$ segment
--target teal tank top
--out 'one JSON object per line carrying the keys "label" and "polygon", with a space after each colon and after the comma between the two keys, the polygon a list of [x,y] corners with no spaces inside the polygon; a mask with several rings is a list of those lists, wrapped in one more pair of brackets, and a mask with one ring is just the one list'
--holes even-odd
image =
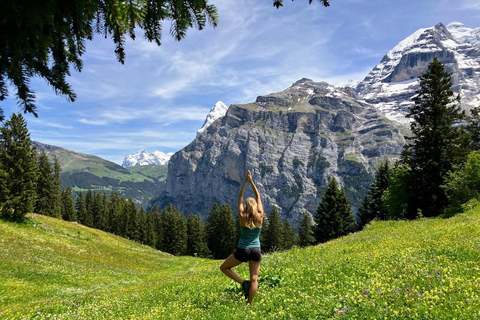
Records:
{"label": "teal tank top", "polygon": [[259,236],[261,231],[261,227],[257,227],[253,229],[248,229],[250,228],[246,227],[241,226],[241,236],[238,244],[238,248],[243,249],[261,247],[260,244]]}

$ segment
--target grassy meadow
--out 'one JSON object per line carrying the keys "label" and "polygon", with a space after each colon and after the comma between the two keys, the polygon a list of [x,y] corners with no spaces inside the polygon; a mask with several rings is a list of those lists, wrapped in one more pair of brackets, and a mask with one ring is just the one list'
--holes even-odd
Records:
{"label": "grassy meadow", "polygon": [[[313,247],[265,255],[261,268],[259,292],[251,306],[246,305],[237,286],[218,270],[221,262],[191,257],[174,257],[133,242],[73,223],[33,214],[24,225],[0,221],[0,319],[345,319],[480,319],[480,207],[448,219],[437,218],[412,221],[373,222],[363,231]],[[241,276],[248,276],[248,269],[243,265],[237,268]]]}

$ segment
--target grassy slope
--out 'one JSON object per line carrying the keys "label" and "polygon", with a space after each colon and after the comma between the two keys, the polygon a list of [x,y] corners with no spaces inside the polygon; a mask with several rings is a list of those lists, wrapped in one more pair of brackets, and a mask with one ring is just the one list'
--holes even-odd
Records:
{"label": "grassy slope", "polygon": [[[0,221],[0,319],[102,319],[229,319],[327,319],[334,318],[357,319],[471,319],[480,318],[480,208],[449,219],[426,219],[410,222],[377,222],[367,227],[364,231],[314,247],[267,255],[262,263],[260,291],[252,306],[246,307],[238,292],[232,293],[231,282],[217,270],[221,262],[187,257],[171,257],[149,248],[111,235],[75,224],[37,215],[32,216],[36,223],[22,226]],[[243,264],[238,270],[244,277],[248,271]]]}
{"label": "grassy slope", "polygon": [[144,166],[132,168],[124,168],[117,164],[99,157],[81,153],[59,147],[43,144],[39,142],[34,142],[34,144],[39,151],[44,150],[51,160],[56,155],[62,168],[62,173],[81,172],[88,172],[99,177],[106,177],[120,180],[120,181],[143,182],[145,179],[153,182],[157,180],[162,181],[166,179],[166,167],[161,166],[152,169],[153,166]]}
{"label": "grassy slope", "polygon": [[120,196],[131,197],[135,200],[137,204],[146,208],[150,200],[158,197],[163,190],[165,181],[167,176],[167,166],[159,166],[153,165],[125,168],[117,164],[96,156],[80,153],[66,149],[37,142],[33,142],[39,152],[42,150],[46,152],[48,157],[53,161],[54,155],[58,159],[62,168],[62,185],[65,189],[69,185],[75,192],[86,191],[90,189],[110,194],[113,191],[117,192]]}

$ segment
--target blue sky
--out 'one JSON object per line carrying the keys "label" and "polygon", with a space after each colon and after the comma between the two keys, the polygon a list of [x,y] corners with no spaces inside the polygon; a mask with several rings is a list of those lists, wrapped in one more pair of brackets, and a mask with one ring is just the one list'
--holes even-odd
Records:
{"label": "blue sky", "polygon": [[[116,61],[112,41],[99,36],[87,44],[83,71],[79,73],[73,70],[69,80],[77,95],[77,101],[73,104],[55,95],[42,79],[33,79],[32,88],[36,91],[39,119],[27,113],[26,117],[32,139],[84,153],[92,154],[120,164],[125,156],[141,149],[174,152],[189,144],[195,137],[211,107],[220,99],[228,105],[251,102],[258,96],[280,91],[303,77],[336,84],[352,79],[361,81],[391,48],[418,29],[432,26],[439,22],[446,24],[457,20],[472,28],[480,27],[480,0],[437,1],[425,0],[331,0],[331,6],[326,8],[315,2],[308,6],[308,0],[284,1],[284,8],[274,9],[271,0],[209,0],[218,7],[220,21],[217,28],[208,27],[201,31],[190,29],[184,41],[174,41],[168,33],[169,25],[164,24],[163,44],[159,47],[144,40],[140,31],[136,41],[127,41],[125,66]],[[6,118],[18,111],[13,90],[9,90],[10,98],[2,105]]]}

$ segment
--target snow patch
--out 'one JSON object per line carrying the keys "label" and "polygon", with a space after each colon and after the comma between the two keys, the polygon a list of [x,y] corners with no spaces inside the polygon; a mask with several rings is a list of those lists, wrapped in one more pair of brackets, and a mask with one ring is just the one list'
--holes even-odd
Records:
{"label": "snow patch", "polygon": [[142,149],[136,153],[125,156],[124,160],[122,164],[123,167],[130,167],[148,165],[166,165],[174,153],[173,152],[167,153],[162,152],[157,150],[151,153],[149,153]]}
{"label": "snow patch", "polygon": [[228,109],[228,107],[224,102],[220,101],[218,101],[211,109],[205,120],[204,124],[203,125],[197,132],[197,137],[201,135],[210,125],[218,119],[224,117]]}

